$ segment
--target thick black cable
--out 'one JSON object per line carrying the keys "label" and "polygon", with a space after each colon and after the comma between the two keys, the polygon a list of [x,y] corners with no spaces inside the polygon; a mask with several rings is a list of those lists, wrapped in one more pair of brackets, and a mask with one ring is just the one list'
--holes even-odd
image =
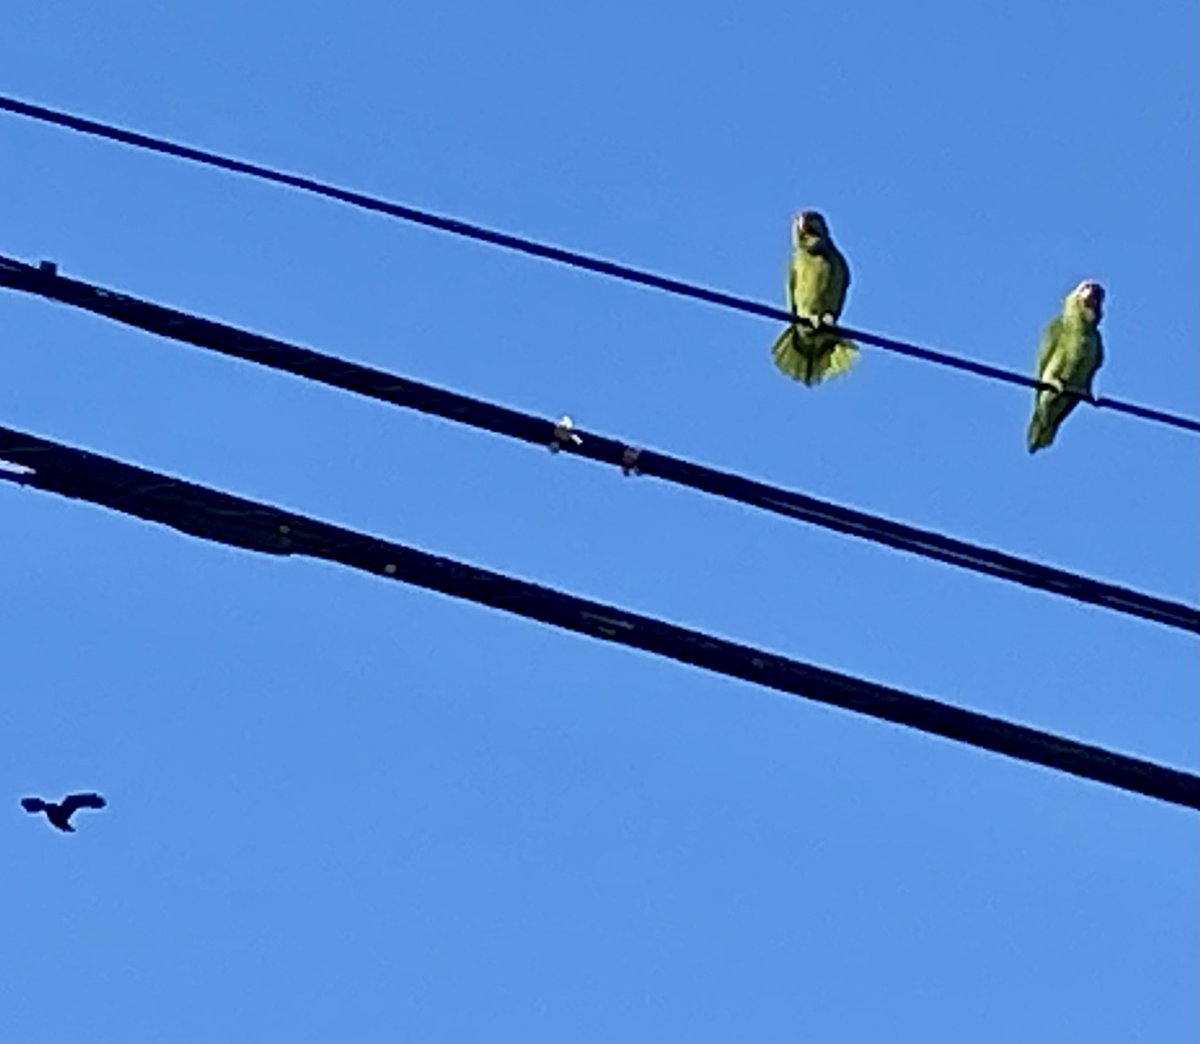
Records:
{"label": "thick black cable", "polygon": [[[470,239],[733,310],[783,322],[795,322],[797,317],[781,308],[492,229],[255,164],[0,95],[0,110],[120,143],[287,186]],[[840,326],[833,330],[858,342],[994,380],[1033,389],[1058,390],[1024,374],[873,333]],[[1200,420],[1104,396],[1082,400],[1092,405],[1194,433],[1200,433]]]}
{"label": "thick black cable", "polygon": [[96,504],[208,540],[267,554],[308,556],[388,577],[610,642],[621,644],[813,701],[837,707],[1194,810],[1200,810],[1200,777],[1192,774],[836,672],[435,555],[6,428],[0,426],[0,458],[18,469],[0,468],[0,479]]}
{"label": "thick black cable", "polygon": [[[580,430],[560,443],[563,451],[640,473],[955,566],[1191,632],[1200,634],[1200,610],[1195,608],[838,505],[648,450],[638,450],[618,440]],[[58,274],[54,266],[35,267],[0,254],[0,285],[64,303],[167,338],[266,366],[361,395],[542,446],[555,443],[554,422],[168,308]]]}

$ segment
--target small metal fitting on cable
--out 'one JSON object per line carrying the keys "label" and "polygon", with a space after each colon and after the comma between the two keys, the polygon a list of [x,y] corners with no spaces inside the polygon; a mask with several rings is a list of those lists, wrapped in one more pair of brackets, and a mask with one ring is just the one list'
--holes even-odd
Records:
{"label": "small metal fitting on cable", "polygon": [[548,448],[553,453],[557,453],[565,446],[579,446],[582,442],[581,437],[575,432],[572,419],[567,415],[563,415],[555,425],[553,436]]}
{"label": "small metal fitting on cable", "polygon": [[625,446],[623,450],[621,462],[621,468],[623,475],[628,476],[636,475],[640,473],[637,463],[641,453],[641,449],[629,446]]}

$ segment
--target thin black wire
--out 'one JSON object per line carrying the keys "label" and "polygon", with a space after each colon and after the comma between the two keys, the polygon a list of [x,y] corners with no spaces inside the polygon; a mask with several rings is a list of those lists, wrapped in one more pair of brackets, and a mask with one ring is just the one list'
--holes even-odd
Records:
{"label": "thin black wire", "polygon": [[0,426],[0,459],[19,466],[20,471],[0,470],[0,479],[100,505],[130,516],[163,524],[200,538],[267,554],[308,556],[388,577],[610,642],[617,643],[807,699],[848,710],[1177,805],[1200,811],[1200,777],[1195,775],[788,658],[370,536]]}
{"label": "thin black wire", "polygon": [[1195,633],[1200,633],[1200,609],[1121,587],[755,481],[584,431],[574,432],[575,438],[556,440],[553,422],[162,306],[61,275],[48,262],[37,268],[0,254],[0,285],[71,305],[154,334],[289,373],[347,391],[542,446],[561,445],[562,451],[631,470],[690,488],[970,570]]}
{"label": "thin black wire", "polygon": [[[341,188],[306,177],[288,173],[0,95],[0,110],[136,147],[284,185],[459,236],[741,312],[783,322],[796,322],[798,317],[785,310],[759,302],[547,244]],[[865,331],[839,326],[833,330],[858,342],[994,380],[1032,389],[1059,390],[1024,374]],[[1182,430],[1200,434],[1200,420],[1104,396],[1083,402]]]}

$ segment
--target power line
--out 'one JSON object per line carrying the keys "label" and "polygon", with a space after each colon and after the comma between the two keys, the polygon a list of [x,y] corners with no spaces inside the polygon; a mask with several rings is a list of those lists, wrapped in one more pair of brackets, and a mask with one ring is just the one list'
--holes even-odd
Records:
{"label": "power line", "polygon": [[104,506],[129,516],[163,524],[202,539],[267,554],[304,556],[329,561],[488,606],[602,640],[621,644],[796,696],[848,710],[1177,805],[1200,810],[1200,777],[1192,774],[836,672],[435,555],[60,444],[0,426],[0,459],[18,467],[0,470],[0,479]]}
{"label": "power line", "polygon": [[642,474],[962,568],[1194,633],[1200,633],[1200,609],[1084,576],[715,469],[580,430],[556,442],[554,422],[192,315],[61,275],[48,262],[37,268],[0,254],[0,285],[64,303],[155,334],[348,391],[537,445],[561,445],[562,451]]}
{"label": "power line", "polygon": [[[788,323],[796,322],[798,317],[777,307],[515,235],[327,184],[310,178],[281,171],[0,95],[0,110],[116,142],[283,185],[346,203],[357,207],[510,250],[748,314]],[[1019,372],[864,331],[838,326],[834,331],[858,342],[986,378],[1032,389],[1059,390]],[[1083,402],[1182,430],[1200,434],[1200,420],[1103,396]]]}

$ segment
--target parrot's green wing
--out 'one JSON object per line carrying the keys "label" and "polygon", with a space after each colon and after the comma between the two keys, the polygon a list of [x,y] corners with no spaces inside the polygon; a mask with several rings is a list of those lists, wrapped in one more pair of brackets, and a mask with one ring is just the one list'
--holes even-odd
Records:
{"label": "parrot's green wing", "polygon": [[851,279],[849,267],[843,254],[831,242],[830,247],[830,276],[824,314],[831,314],[835,320],[839,318],[843,309]]}
{"label": "parrot's green wing", "polygon": [[1048,389],[1038,389],[1035,395],[1035,406],[1027,433],[1027,446],[1031,453],[1051,445],[1061,425],[1079,403],[1081,393],[1091,396],[1093,379],[1103,360],[1102,338],[1094,323],[1066,322],[1059,316],[1049,324],[1044,334],[1038,360],[1037,374],[1038,380],[1058,383],[1066,390],[1062,392]]}
{"label": "parrot's green wing", "polygon": [[1062,317],[1056,316],[1047,325],[1043,333],[1039,348],[1036,366],[1036,373],[1039,380],[1043,380],[1052,356],[1059,341],[1062,329]]}
{"label": "parrot's green wing", "polygon": [[[1059,427],[1076,403],[1075,399],[1050,390],[1038,389],[1035,393],[1034,411],[1027,430],[1027,447],[1030,453],[1049,446],[1053,441]],[[1039,349],[1035,375],[1040,382],[1050,378],[1056,379],[1065,349],[1064,343],[1068,336],[1060,316],[1056,316],[1044,329]]]}

